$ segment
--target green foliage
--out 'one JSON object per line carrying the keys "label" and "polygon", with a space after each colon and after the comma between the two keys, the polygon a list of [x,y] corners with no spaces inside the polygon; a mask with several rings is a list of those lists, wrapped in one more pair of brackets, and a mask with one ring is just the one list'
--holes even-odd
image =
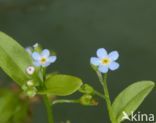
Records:
{"label": "green foliage", "polygon": [[28,113],[28,106],[27,102],[23,101],[20,100],[17,95],[12,92],[9,90],[5,89],[1,89],[0,92],[0,115],[1,113],[0,118],[0,123],[19,123],[24,122],[27,117]]}
{"label": "green foliage", "polygon": [[7,35],[1,32],[0,33],[0,66],[6,73],[7,74],[16,82],[20,85],[21,85],[27,81],[28,81],[29,77],[26,73],[26,68],[31,65],[32,65],[32,61],[30,57],[23,47],[19,45],[16,41]]}
{"label": "green foliage", "polygon": [[82,80],[77,77],[71,76],[71,75],[55,74],[56,75],[52,75],[48,76],[47,80],[45,81],[45,85],[47,89],[48,90],[45,90],[42,92],[41,93],[54,95],[59,96],[64,96],[69,95],[73,93],[78,90],[81,86],[82,84]]}
{"label": "green foliage", "polygon": [[121,123],[123,115],[123,111],[127,113],[129,116],[131,112],[136,110],[143,101],[145,98],[151,91],[154,87],[154,82],[150,81],[139,81],[141,82],[137,82],[129,86],[120,93],[115,100],[112,106],[113,108],[114,113],[119,123],[120,121]]}
{"label": "green foliage", "polygon": [[21,104],[16,105],[16,112],[13,114],[9,123],[11,122],[12,123],[26,123],[23,121],[28,121],[29,120],[28,117],[29,113],[28,115],[28,108],[29,108],[27,103],[26,103],[22,101],[23,102],[18,102]]}
{"label": "green foliage", "polygon": [[[56,101],[60,103],[65,102],[80,103],[86,106],[99,104],[93,99],[93,93],[101,97],[107,101],[108,110],[109,110],[111,120],[117,122],[114,120],[116,117],[118,123],[122,121],[123,111],[130,115],[132,111],[134,112],[144,100],[147,95],[151,92],[155,85],[152,81],[143,81],[137,82],[131,85],[122,91],[117,97],[111,107],[111,105],[109,97],[109,93],[107,89],[107,85],[105,80],[106,78],[105,76],[103,82],[102,74],[98,72],[97,67],[92,65],[93,69],[97,72],[99,79],[104,88],[105,94],[106,95],[102,95],[94,89],[94,88],[87,84],[82,85],[82,80],[77,77],[69,75],[57,74],[51,74],[46,77],[46,69],[43,69],[43,67],[38,67],[34,68],[35,73],[27,75],[26,69],[29,70],[28,68],[33,65],[31,55],[26,52],[24,48],[13,39],[4,33],[0,32],[0,68],[2,68],[6,74],[8,74],[13,80],[19,84],[26,93],[30,96],[34,96],[38,93],[39,94],[46,94],[46,96],[44,95],[47,99],[47,95],[62,96],[66,96],[72,94],[78,90],[85,94],[78,100],[62,100]],[[25,118],[27,118],[28,114],[28,105],[27,101],[23,101],[19,98],[19,94],[15,94],[8,90],[0,90],[0,114],[4,114],[0,116],[0,123],[19,123],[24,122]],[[50,106],[49,99],[45,103],[48,107],[48,115],[52,123],[52,116],[50,110]],[[39,49],[33,49],[36,51],[40,51],[41,49],[39,46]],[[111,116],[113,116],[114,111],[115,118]]]}

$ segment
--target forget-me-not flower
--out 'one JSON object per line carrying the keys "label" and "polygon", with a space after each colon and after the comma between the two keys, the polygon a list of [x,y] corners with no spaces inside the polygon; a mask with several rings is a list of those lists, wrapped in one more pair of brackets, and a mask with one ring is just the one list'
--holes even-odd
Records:
{"label": "forget-me-not flower", "polygon": [[50,64],[55,62],[57,58],[57,57],[53,55],[54,56],[50,56],[50,51],[48,49],[44,49],[41,53],[37,52],[33,52],[32,55],[32,57],[34,61],[34,65],[38,67],[40,66],[45,67],[49,66]]}
{"label": "forget-me-not flower", "polygon": [[108,54],[106,50],[103,48],[99,48],[96,53],[97,55],[97,57],[91,57],[90,62],[91,64],[97,66],[99,71],[102,73],[107,73],[109,69],[112,71],[113,71],[119,68],[119,63],[116,62],[116,61],[119,57],[119,53],[117,51],[113,51]]}

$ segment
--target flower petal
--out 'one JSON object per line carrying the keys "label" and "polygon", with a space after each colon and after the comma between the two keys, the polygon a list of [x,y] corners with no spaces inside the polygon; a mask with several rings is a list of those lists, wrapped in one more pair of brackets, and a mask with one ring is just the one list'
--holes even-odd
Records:
{"label": "flower petal", "polygon": [[95,57],[91,57],[90,60],[90,64],[97,66],[101,63],[100,62],[99,58]]}
{"label": "flower petal", "polygon": [[111,60],[114,61],[118,59],[119,57],[119,53],[116,51],[112,51],[112,52],[108,54],[110,55],[108,55]]}
{"label": "flower petal", "polygon": [[96,53],[98,54],[96,55],[100,58],[103,58],[107,56],[107,51],[103,48],[99,48]]}
{"label": "flower petal", "polygon": [[120,64],[116,62],[112,62],[109,66],[110,70],[114,71],[114,70],[118,69],[120,65],[118,65]]}
{"label": "flower petal", "polygon": [[98,69],[101,73],[107,73],[108,71],[108,66],[100,65]]}
{"label": "flower petal", "polygon": [[41,64],[37,61],[33,62],[33,64],[37,67],[41,66]]}
{"label": "flower petal", "polygon": [[31,56],[32,52],[32,48],[30,47],[26,47],[25,49]]}
{"label": "flower petal", "polygon": [[44,49],[41,54],[41,56],[48,57],[49,57],[50,53],[51,52],[47,49]]}
{"label": "flower petal", "polygon": [[50,56],[48,60],[48,62],[53,63],[56,61],[57,57],[55,56]]}
{"label": "flower petal", "polygon": [[42,67],[46,67],[50,65],[52,63],[48,62],[44,63],[46,64],[42,64]]}
{"label": "flower petal", "polygon": [[35,60],[39,60],[40,58],[40,54],[37,52],[33,52],[32,54],[32,58]]}

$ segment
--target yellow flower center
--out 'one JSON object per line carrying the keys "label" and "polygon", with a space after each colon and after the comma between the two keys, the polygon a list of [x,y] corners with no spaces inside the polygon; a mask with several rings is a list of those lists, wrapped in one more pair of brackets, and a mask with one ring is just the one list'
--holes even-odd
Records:
{"label": "yellow flower center", "polygon": [[109,58],[105,58],[103,59],[102,60],[102,64],[106,65],[110,63],[110,59]]}
{"label": "yellow flower center", "polygon": [[41,58],[40,62],[43,63],[44,63],[48,60],[47,59],[43,57],[44,58]]}

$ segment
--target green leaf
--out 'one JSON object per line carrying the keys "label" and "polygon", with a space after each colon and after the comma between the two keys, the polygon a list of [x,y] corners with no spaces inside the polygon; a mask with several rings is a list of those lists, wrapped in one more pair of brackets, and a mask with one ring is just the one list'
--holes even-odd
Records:
{"label": "green leaf", "polygon": [[0,118],[0,123],[21,123],[21,122],[23,123],[26,119],[28,115],[28,106],[27,101],[21,101],[18,97],[18,95],[13,93],[13,92],[8,89],[0,89],[0,115],[1,113]]}
{"label": "green leaf", "polygon": [[137,82],[129,86],[120,93],[115,100],[112,106],[113,108],[114,113],[119,123],[120,122],[122,121],[123,113],[124,112],[125,112],[129,115],[132,113],[130,112],[134,112],[144,100],[147,95],[151,92],[155,85],[155,83],[151,81],[139,81],[141,82]]}
{"label": "green leaf", "polygon": [[70,75],[56,74],[54,75],[50,75],[47,79],[45,83],[47,90],[46,90],[43,92],[41,93],[48,94],[59,96],[64,96],[69,95],[73,93],[79,89],[82,84],[82,80],[76,77]]}
{"label": "green leaf", "polygon": [[7,35],[2,32],[0,32],[0,66],[6,73],[7,74],[15,81],[20,85],[26,82],[29,78],[25,71],[28,66],[32,65],[32,61],[31,58],[22,46],[21,46],[13,39]]}
{"label": "green leaf", "polygon": [[14,105],[16,105],[17,101],[16,99],[13,99],[14,95],[10,93],[8,92],[10,91],[4,90],[0,90],[0,113],[4,115],[0,115],[0,122],[3,123],[7,123],[13,114],[15,109]]}
{"label": "green leaf", "polygon": [[27,102],[25,101],[20,101],[18,105],[16,105],[16,109],[14,113],[11,118],[9,123],[11,122],[12,123],[26,123],[30,120],[29,117],[29,109],[28,111],[29,107],[27,106],[29,106]]}

